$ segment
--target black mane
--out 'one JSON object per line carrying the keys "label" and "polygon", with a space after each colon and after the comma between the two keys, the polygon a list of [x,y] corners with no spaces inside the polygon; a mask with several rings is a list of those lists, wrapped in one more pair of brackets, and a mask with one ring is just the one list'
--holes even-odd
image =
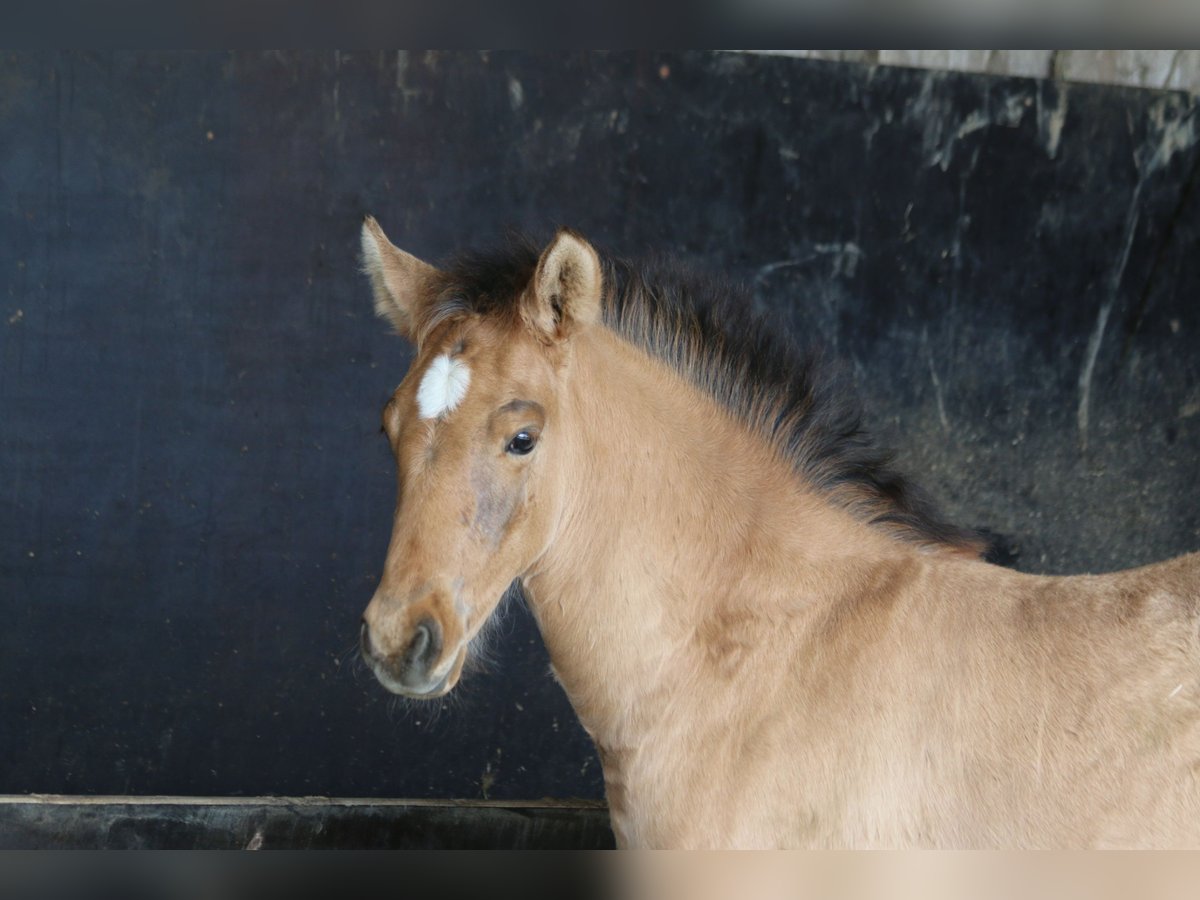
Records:
{"label": "black mane", "polygon": [[[985,543],[978,534],[943,521],[926,495],[893,468],[893,453],[875,446],[862,425],[861,408],[849,391],[838,388],[817,352],[800,353],[779,327],[752,312],[751,296],[743,287],[667,259],[638,263],[604,257],[604,322],[611,330],[670,365],[778,448],[802,477],[862,519],[912,542],[980,552]],[[517,300],[532,277],[539,255],[538,246],[517,235],[500,249],[460,254],[444,269],[446,279],[439,296],[443,317],[459,311],[488,316],[517,316]]]}

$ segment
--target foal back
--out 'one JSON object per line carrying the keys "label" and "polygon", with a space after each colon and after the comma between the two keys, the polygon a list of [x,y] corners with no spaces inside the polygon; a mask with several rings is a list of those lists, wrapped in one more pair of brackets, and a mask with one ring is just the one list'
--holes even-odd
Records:
{"label": "foal back", "polygon": [[1169,561],[1110,575],[1055,579],[1035,587],[1018,620],[1046,657],[1041,693],[1042,706],[1056,713],[1060,786],[1050,791],[1044,807],[1058,806],[1075,814],[1075,838],[1088,845],[1200,847],[1200,554],[1192,554]]}
{"label": "foal back", "polygon": [[900,753],[884,744],[874,765],[904,773],[912,808],[927,812],[910,820],[908,836],[893,836],[898,842],[956,846],[1086,847],[1091,846],[1200,846],[1200,553],[1105,576],[1042,577],[1019,574],[980,563],[943,562],[915,584],[908,611],[890,613],[891,661],[882,663],[874,684],[908,707],[890,720],[907,722],[907,747]]}

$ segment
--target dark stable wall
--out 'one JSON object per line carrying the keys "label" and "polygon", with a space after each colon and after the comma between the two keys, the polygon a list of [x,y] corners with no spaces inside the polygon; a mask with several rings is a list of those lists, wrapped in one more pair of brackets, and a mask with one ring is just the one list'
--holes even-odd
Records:
{"label": "dark stable wall", "polygon": [[821,343],[863,395],[869,425],[956,521],[1002,534],[1020,569],[1060,573],[1110,571],[1200,548],[1200,303],[1197,101],[1179,94],[727,54],[639,55],[370,54],[3,55],[0,64],[0,792],[521,798],[602,796],[600,772],[524,609],[509,609],[493,663],[440,708],[400,706],[355,661],[358,621],[383,565],[396,488],[378,411],[405,371],[410,351],[374,318],[356,254],[361,216],[373,212],[399,245],[432,260],[518,225],[544,237],[564,223],[621,254],[673,253],[734,277],[803,344]]}

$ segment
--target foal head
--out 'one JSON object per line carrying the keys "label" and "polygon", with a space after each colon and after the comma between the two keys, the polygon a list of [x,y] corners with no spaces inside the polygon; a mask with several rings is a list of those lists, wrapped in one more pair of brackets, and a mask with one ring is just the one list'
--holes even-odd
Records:
{"label": "foal head", "polygon": [[392,535],[381,581],[364,614],[361,635],[362,654],[385,688],[417,700],[438,697],[451,690],[459,680],[470,645],[513,581],[531,568],[552,540],[564,487],[559,462],[564,436],[558,429],[562,386],[570,373],[572,338],[600,318],[601,266],[591,245],[569,231],[561,231],[539,257],[533,252],[490,277],[463,278],[460,273],[443,273],[392,245],[374,220],[369,218],[362,229],[363,260],[373,288],[376,311],[417,347],[411,368],[383,410],[383,427],[397,463],[398,491]]}

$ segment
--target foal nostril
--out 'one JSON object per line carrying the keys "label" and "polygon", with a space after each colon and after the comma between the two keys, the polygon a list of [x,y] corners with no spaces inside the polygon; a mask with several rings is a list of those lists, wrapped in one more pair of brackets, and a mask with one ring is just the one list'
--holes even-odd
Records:
{"label": "foal nostril", "polygon": [[419,692],[427,690],[432,671],[441,654],[443,639],[441,625],[431,617],[425,617],[413,627],[410,640],[403,649],[391,652],[378,644],[379,634],[372,635],[372,630],[365,620],[360,628],[360,648],[364,659],[377,675]]}
{"label": "foal nostril", "polygon": [[441,628],[434,619],[424,619],[416,626],[414,636],[404,655],[407,670],[414,675],[425,676],[441,652]]}

